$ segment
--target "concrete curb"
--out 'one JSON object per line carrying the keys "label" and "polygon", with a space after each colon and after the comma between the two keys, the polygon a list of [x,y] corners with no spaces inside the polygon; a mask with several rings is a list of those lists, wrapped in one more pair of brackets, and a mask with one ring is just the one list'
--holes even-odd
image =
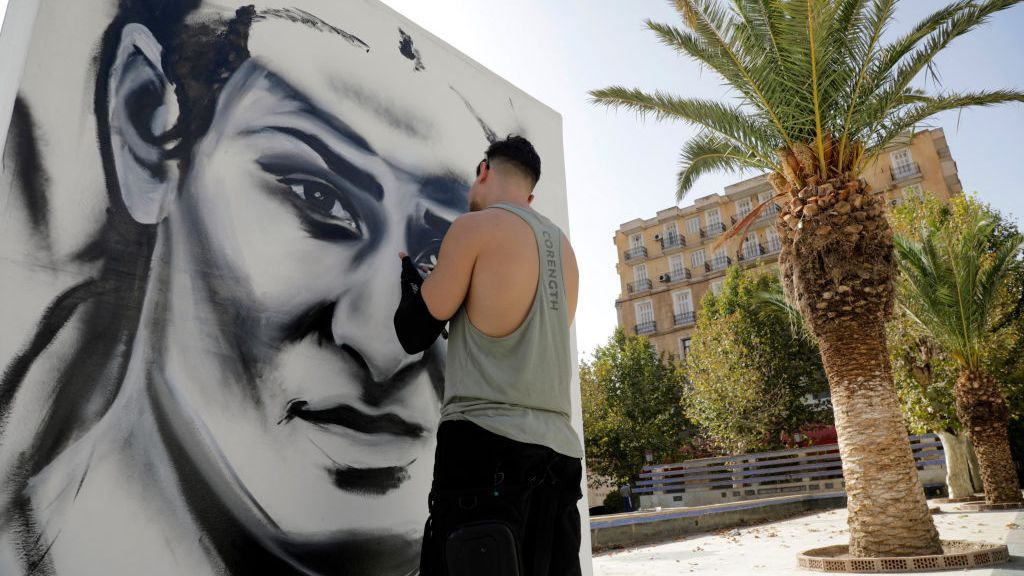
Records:
{"label": "concrete curb", "polygon": [[684,535],[776,521],[802,515],[811,512],[846,507],[846,493],[804,495],[765,499],[687,509],[671,509],[658,512],[642,512],[614,515],[592,519],[590,523],[592,546],[594,552],[612,549],[649,545],[676,539]]}

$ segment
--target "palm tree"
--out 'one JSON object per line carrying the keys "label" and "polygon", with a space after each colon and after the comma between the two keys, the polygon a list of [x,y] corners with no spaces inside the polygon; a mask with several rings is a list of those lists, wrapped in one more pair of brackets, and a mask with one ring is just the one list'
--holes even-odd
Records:
{"label": "palm tree", "polygon": [[1002,287],[1024,241],[1019,234],[995,235],[996,223],[975,210],[964,226],[923,226],[920,243],[898,235],[895,239],[898,266],[906,281],[906,298],[900,298],[900,306],[935,339],[957,363],[959,373],[954,389],[955,408],[960,421],[967,429],[977,452],[987,503],[1024,503],[1010,451],[1008,435],[1008,407],[996,381],[983,365],[983,352],[998,320],[998,306]]}
{"label": "palm tree", "polygon": [[[885,322],[893,311],[893,241],[881,201],[861,177],[865,167],[885,148],[908,140],[911,129],[942,111],[1024,100],[1024,93],[1010,90],[926,93],[911,84],[923,74],[933,73],[934,57],[953,41],[1021,0],[960,0],[947,5],[888,43],[882,37],[893,21],[895,0],[678,0],[673,3],[682,18],[682,28],[649,21],[647,25],[663,43],[719,74],[736,94],[732,101],[718,102],[617,87],[591,91],[595,102],[663,120],[682,120],[702,128],[682,149],[676,200],[681,200],[700,175],[713,171],[765,170],[782,207],[777,225],[782,244],[779,262],[787,295],[794,300],[819,343],[831,389],[848,499],[851,553],[854,557],[940,553],[941,547],[915,468],[897,402],[885,344]],[[742,229],[758,215],[763,203],[733,230]]]}

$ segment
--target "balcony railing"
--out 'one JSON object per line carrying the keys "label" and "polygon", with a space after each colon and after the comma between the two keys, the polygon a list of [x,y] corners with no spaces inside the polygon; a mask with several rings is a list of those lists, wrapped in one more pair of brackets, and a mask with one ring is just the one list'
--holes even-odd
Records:
{"label": "balcony railing", "polygon": [[642,322],[635,325],[635,331],[637,335],[654,333],[656,330],[656,321],[650,321],[648,322]]}
{"label": "balcony railing", "polygon": [[912,162],[908,164],[902,164],[898,166],[893,165],[891,168],[892,182],[897,183],[917,177],[921,175],[919,164]]}
{"label": "balcony railing", "polygon": [[731,221],[732,225],[736,225],[739,221],[746,217],[752,210],[748,210],[742,211],[737,212],[735,215],[731,216]]}
{"label": "balcony railing", "polygon": [[667,284],[691,279],[692,277],[691,273],[689,269],[684,268],[681,270],[675,270],[658,277],[660,281]]}
{"label": "balcony railing", "polygon": [[766,206],[758,216],[757,220],[761,221],[774,218],[777,216],[780,210],[779,206],[776,204],[773,204]]}
{"label": "balcony railing", "polygon": [[644,291],[648,291],[652,289],[653,285],[652,281],[649,279],[644,279],[628,283],[627,287],[629,294],[633,294]]}
{"label": "balcony railing", "polygon": [[686,245],[685,237],[678,234],[670,234],[660,239],[662,250],[664,251],[687,246]]}
{"label": "balcony railing", "polygon": [[706,236],[702,236],[702,238],[713,238],[718,236],[724,233],[727,229],[724,223],[719,223],[708,225]]}
{"label": "balcony railing", "polygon": [[712,259],[711,264],[711,271],[717,271],[722,270],[729,267],[732,263],[731,257],[723,256],[717,256]]}
{"label": "balcony railing", "polygon": [[674,314],[674,326],[680,326],[691,325],[695,323],[695,312],[691,311],[686,311],[678,314]]}
{"label": "balcony railing", "polygon": [[644,258],[648,258],[648,252],[645,246],[638,246],[625,251],[624,255],[626,261]]}
{"label": "balcony railing", "polygon": [[737,260],[741,262],[746,261],[753,260],[767,253],[766,249],[763,245],[759,244],[752,248],[750,244],[745,244],[742,250],[737,253]]}

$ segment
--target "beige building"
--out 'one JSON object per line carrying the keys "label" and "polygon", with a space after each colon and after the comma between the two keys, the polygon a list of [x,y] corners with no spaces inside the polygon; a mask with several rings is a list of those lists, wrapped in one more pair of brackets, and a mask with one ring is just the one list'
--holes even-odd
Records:
{"label": "beige building", "polygon": [[[746,267],[774,266],[781,246],[774,225],[779,209],[773,204],[764,209],[742,238],[734,238],[713,250],[715,244],[726,231],[758,205],[772,197],[773,190],[763,175],[727,186],[723,194],[716,193],[698,198],[693,206],[666,208],[649,220],[636,219],[621,225],[613,238],[619,255],[617,268],[621,283],[620,296],[616,301],[619,326],[629,332],[648,336],[658,351],[685,357],[702,298],[709,289],[716,293],[721,289],[727,267],[736,264]],[[884,194],[887,206],[896,206],[905,199],[927,191],[943,199],[962,191],[956,167],[941,128],[916,133],[910,144],[886,150],[864,174],[876,194]]]}

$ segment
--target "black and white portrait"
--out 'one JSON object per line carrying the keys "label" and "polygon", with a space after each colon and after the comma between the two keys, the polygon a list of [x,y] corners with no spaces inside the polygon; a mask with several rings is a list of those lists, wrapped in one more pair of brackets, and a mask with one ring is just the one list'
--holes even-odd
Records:
{"label": "black and white portrait", "polygon": [[398,251],[428,267],[450,222],[465,210],[474,167],[491,140],[516,132],[532,138],[545,160],[546,176],[537,192],[537,209],[566,222],[560,116],[374,0],[270,0],[256,3],[189,0],[41,0],[35,20],[3,147],[0,191],[0,575],[415,575],[431,476],[445,360],[444,341],[425,353],[408,356],[396,340],[391,319],[399,300]]}

